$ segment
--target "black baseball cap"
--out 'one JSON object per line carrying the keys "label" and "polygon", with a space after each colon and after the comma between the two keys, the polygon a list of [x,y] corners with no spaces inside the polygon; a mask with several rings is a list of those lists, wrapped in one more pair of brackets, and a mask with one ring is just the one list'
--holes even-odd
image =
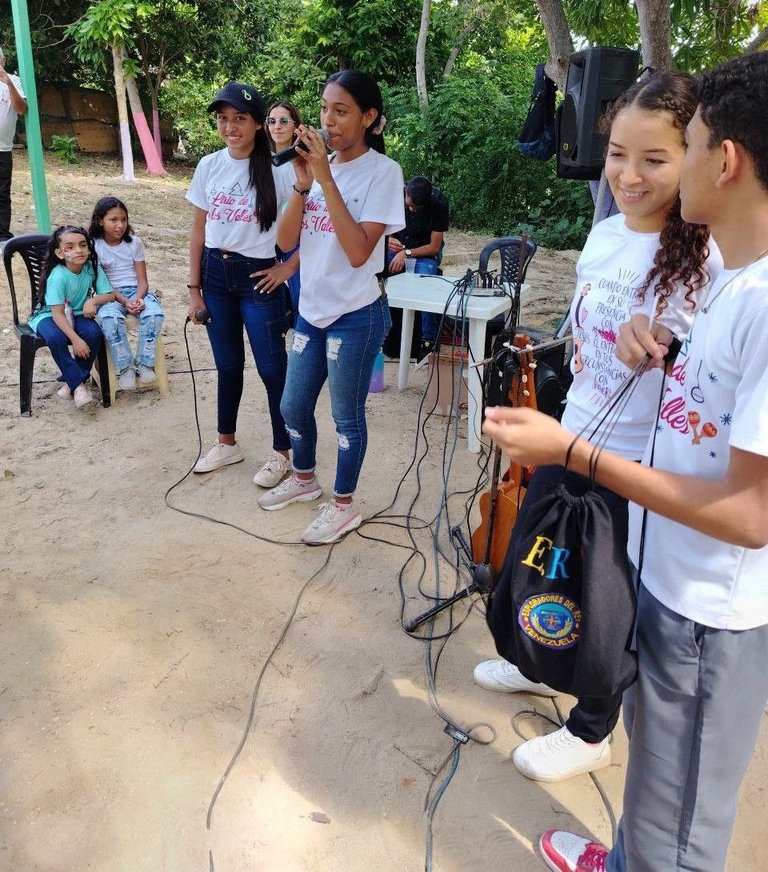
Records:
{"label": "black baseball cap", "polygon": [[266,106],[259,92],[251,86],[240,82],[231,81],[219,90],[214,101],[208,106],[207,111],[212,112],[217,111],[222,105],[227,104],[242,112],[248,113],[263,122],[266,116]]}

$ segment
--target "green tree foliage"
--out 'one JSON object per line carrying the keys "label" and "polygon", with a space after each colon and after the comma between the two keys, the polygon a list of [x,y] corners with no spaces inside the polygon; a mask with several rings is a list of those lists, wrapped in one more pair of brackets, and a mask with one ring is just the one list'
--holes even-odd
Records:
{"label": "green tree foliage", "polygon": [[[170,115],[197,157],[221,146],[206,107],[218,87],[231,78],[253,82],[268,100],[283,98],[296,103],[310,124],[318,121],[320,90],[328,74],[344,66],[365,69],[383,82],[389,123],[386,133],[390,153],[402,162],[407,176],[420,173],[433,177],[450,197],[456,226],[506,233],[526,225],[539,242],[579,245],[592,213],[585,183],[555,179],[553,161],[543,164],[523,159],[514,146],[526,112],[535,64],[548,56],[547,41],[533,0],[433,0],[425,67],[430,106],[425,117],[419,114],[415,90],[415,54],[422,0],[142,0],[119,0],[144,10],[125,34],[129,70],[143,70],[165,113]],[[742,51],[756,31],[768,27],[768,3],[751,0],[671,0],[672,50],[677,67],[696,71]],[[37,73],[42,81],[83,84],[112,90],[109,55],[77,60],[67,28],[85,21],[93,4],[85,0],[28,0]],[[599,3],[562,0],[576,44],[638,45],[639,33],[636,7],[625,0],[603,0]],[[0,7],[0,25],[12,64],[10,4]]]}
{"label": "green tree foliage", "polygon": [[[696,73],[742,53],[756,24],[761,4],[748,0],[674,0],[671,4],[672,53],[676,67]],[[638,46],[640,37],[636,9],[624,0],[602,0],[598,3],[586,3],[581,0],[564,0],[564,7],[571,30],[593,45]]]}
{"label": "green tree foliage", "polygon": [[395,86],[386,94],[391,121],[386,132],[390,154],[402,164],[406,178],[419,174],[428,176],[444,191],[450,202],[453,225],[507,236],[523,227],[541,243],[561,247],[580,247],[588,230],[592,204],[585,184],[556,179],[554,161],[542,163],[522,158],[515,146],[526,114],[538,53],[528,48],[509,46],[504,64],[486,62],[475,54],[462,64],[453,75],[433,88],[426,118],[421,117],[413,88]]}

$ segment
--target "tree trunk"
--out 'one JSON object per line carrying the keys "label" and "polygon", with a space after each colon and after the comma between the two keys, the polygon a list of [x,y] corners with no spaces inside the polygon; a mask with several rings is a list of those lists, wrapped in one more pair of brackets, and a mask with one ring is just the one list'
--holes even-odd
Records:
{"label": "tree trunk", "polygon": [[118,112],[121,152],[123,163],[123,178],[127,181],[134,181],[135,177],[131,145],[127,104],[126,100],[125,83],[123,68],[123,56],[121,47],[115,43],[111,47],[113,59],[113,69],[115,84],[115,90]]}
{"label": "tree trunk", "polygon": [[431,0],[422,0],[422,11],[419,31],[416,48],[415,77],[419,105],[422,116],[426,115],[428,104],[428,97],[425,68],[425,58],[431,8]]}
{"label": "tree trunk", "polygon": [[160,126],[160,122],[158,98],[157,90],[153,88],[151,92],[152,129],[152,135],[158,155],[162,161],[162,136]]}
{"label": "tree trunk", "polygon": [[476,28],[480,22],[480,18],[472,18],[464,24],[450,52],[443,71],[443,79],[447,79],[451,74],[456,61],[468,37]]}
{"label": "tree trunk", "polygon": [[745,49],[745,53],[749,53],[757,51],[768,41],[768,29],[764,29],[757,34],[750,42]]}
{"label": "tree trunk", "polygon": [[550,78],[555,82],[561,91],[565,90],[569,59],[574,50],[573,44],[563,5],[562,0],[535,0],[546,34],[551,57],[546,67],[546,71]]}
{"label": "tree trunk", "polygon": [[158,155],[162,161],[162,142],[159,117],[159,91],[160,83],[164,75],[165,64],[162,58],[156,69],[156,75],[153,76],[144,57],[144,52],[142,52],[142,62],[144,77],[151,95],[152,131],[152,135]]}
{"label": "tree trunk", "polygon": [[672,68],[670,4],[665,0],[636,0],[641,39],[643,65],[651,67],[656,70],[667,70]]}
{"label": "tree trunk", "polygon": [[135,79],[133,76],[126,76],[125,83],[134,123],[140,142],[149,174],[166,175],[167,171],[165,170],[151,133],[144,113]]}
{"label": "tree trunk", "polygon": [[135,126],[149,174],[166,175],[167,173],[163,166],[161,156],[156,147],[146,119],[135,79],[131,74],[125,77],[125,85]]}

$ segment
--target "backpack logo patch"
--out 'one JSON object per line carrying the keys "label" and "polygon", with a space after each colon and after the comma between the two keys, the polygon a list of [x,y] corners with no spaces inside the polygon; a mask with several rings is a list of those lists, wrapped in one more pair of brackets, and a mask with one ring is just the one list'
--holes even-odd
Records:
{"label": "backpack logo patch", "polygon": [[580,638],[582,621],[581,610],[574,601],[560,594],[543,594],[530,597],[523,603],[519,611],[518,621],[523,632],[538,644],[551,649],[564,650],[576,644]]}

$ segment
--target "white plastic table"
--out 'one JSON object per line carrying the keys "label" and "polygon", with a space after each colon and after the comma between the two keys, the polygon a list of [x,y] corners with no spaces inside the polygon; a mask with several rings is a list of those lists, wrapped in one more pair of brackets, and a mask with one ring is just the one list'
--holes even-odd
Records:
{"label": "white plastic table", "polygon": [[[386,288],[389,305],[403,309],[398,382],[398,388],[403,391],[408,385],[411,347],[415,311],[421,311],[440,314],[444,312],[454,318],[465,316],[469,324],[468,340],[472,359],[478,361],[484,358],[486,327],[488,321],[511,308],[511,299],[507,296],[471,296],[465,301],[456,293],[446,311],[446,304],[454,289],[455,278],[423,275],[411,273],[401,273],[388,278]],[[483,411],[481,407],[483,366],[468,369],[468,421],[467,436],[468,450],[476,454],[480,451],[480,439]],[[524,292],[528,285],[523,285]]]}

